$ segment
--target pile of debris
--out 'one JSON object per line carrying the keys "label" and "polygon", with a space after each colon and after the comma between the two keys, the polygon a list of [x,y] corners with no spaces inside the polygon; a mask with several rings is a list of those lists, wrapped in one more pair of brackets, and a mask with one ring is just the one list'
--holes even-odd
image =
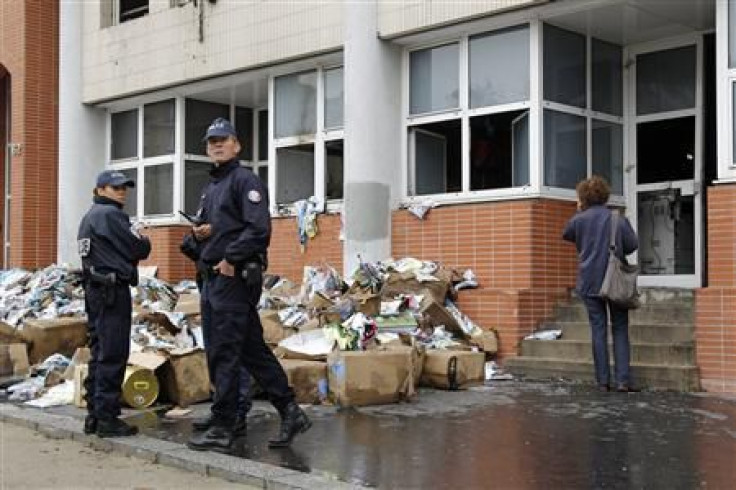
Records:
{"label": "pile of debris", "polygon": [[[460,272],[435,263],[408,258],[361,264],[347,284],[329,264],[305,268],[301,284],[267,275],[259,307],[265,339],[282,363],[300,403],[336,403],[342,405],[363,405],[395,402],[413,397],[419,385],[448,389],[459,389],[482,383],[499,370],[492,360],[498,349],[496,331],[480,327],[460,311],[455,303],[460,290],[479,286],[471,270]],[[35,375],[10,389],[11,396],[18,400],[33,399],[45,394],[47,401],[34,401],[41,406],[65,402],[83,405],[83,385],[89,353],[84,346],[86,339],[86,322],[80,273],[63,266],[52,266],[35,273],[18,270],[0,272],[0,377]],[[130,359],[122,394],[127,404],[140,409],[160,400],[183,407],[210,398],[210,386],[203,347],[198,291],[193,281],[183,281],[175,286],[146,275],[132,291],[133,311]]]}

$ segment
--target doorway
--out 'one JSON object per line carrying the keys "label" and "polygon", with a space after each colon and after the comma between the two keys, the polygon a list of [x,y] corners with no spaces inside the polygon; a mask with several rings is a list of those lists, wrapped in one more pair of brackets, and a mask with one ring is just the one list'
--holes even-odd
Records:
{"label": "doorway", "polygon": [[627,58],[630,64],[629,77],[630,98],[628,123],[629,188],[628,201],[639,237],[638,262],[641,268],[640,286],[697,288],[701,286],[703,261],[703,194],[702,190],[703,148],[702,140],[703,116],[702,37],[689,37],[675,41],[651,43],[629,48]]}

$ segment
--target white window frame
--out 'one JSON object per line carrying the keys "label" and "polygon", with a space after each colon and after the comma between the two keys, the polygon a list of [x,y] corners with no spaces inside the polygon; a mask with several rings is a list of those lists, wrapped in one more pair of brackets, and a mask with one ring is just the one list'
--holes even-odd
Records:
{"label": "white window frame", "polygon": [[[344,114],[343,118],[343,126],[326,129],[324,123],[324,75],[327,70],[343,67],[342,63],[341,64],[320,65],[308,70],[298,70],[269,77],[269,122],[268,141],[272,142],[269,148],[269,162],[274,162],[269,171],[268,186],[271,199],[271,210],[273,215],[292,215],[297,213],[293,203],[284,203],[278,204],[276,200],[278,184],[277,180],[278,166],[277,153],[278,149],[308,144],[314,145],[314,195],[320,203],[320,212],[338,212],[342,209],[343,199],[326,200],[326,152],[325,145],[327,141],[344,140]],[[276,93],[275,88],[276,78],[301,73],[316,72],[317,83],[316,98],[316,131],[312,134],[299,135],[275,138],[275,101]]]}
{"label": "white window frame", "polygon": [[[736,26],[729,26],[729,0],[717,0],[716,7],[716,50],[717,92],[717,124],[718,128],[717,149],[717,178],[719,182],[736,182],[736,153],[734,149],[734,131],[735,127],[734,118],[736,114],[733,107],[735,102],[733,92],[736,81],[736,67],[729,68],[729,39],[731,27],[736,28]],[[736,4],[732,4],[732,8],[736,8]]]}
{"label": "white window frame", "polygon": [[[540,98],[539,91],[541,87],[538,78],[540,71],[539,22],[515,19],[505,24],[496,25],[491,29],[474,31],[460,37],[449,38],[430,43],[415,45],[405,49],[403,58],[402,107],[402,139],[405,150],[402,157],[405,187],[402,203],[406,205],[423,202],[429,200],[437,203],[446,204],[515,199],[525,199],[539,194],[539,171],[534,163],[539,161],[540,126],[532,123],[539,115],[538,102]],[[469,98],[469,53],[470,39],[474,36],[523,25],[527,25],[529,34],[530,64],[529,68],[530,84],[529,98],[525,101],[501,104],[470,109]],[[530,119],[529,134],[530,185],[497,189],[471,190],[470,167],[470,147],[471,143],[470,122],[471,117],[515,111],[528,110]],[[410,128],[422,125],[451,120],[459,120],[461,125],[461,191],[435,194],[409,195],[415,187],[414,165],[409,132]],[[412,52],[448,45],[458,43],[459,95],[459,107],[427,113],[411,115],[410,110],[410,57]]]}

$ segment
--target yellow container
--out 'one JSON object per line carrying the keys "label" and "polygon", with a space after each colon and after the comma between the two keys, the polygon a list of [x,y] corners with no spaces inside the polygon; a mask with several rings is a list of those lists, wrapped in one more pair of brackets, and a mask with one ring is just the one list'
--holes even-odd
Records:
{"label": "yellow container", "polygon": [[122,397],[125,403],[130,407],[138,409],[145,408],[153,404],[156,400],[159,394],[159,385],[158,380],[154,372],[149,369],[137,366],[127,366],[122,388]]}

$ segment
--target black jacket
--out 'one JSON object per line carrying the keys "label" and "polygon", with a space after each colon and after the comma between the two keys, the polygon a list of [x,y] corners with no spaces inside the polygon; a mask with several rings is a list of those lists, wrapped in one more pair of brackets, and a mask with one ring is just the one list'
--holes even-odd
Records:
{"label": "black jacket", "polygon": [[220,262],[224,257],[229,263],[237,266],[249,261],[264,261],[271,238],[271,225],[267,191],[262,182],[251,170],[243,167],[235,159],[221,166],[214,166],[210,173],[211,179],[203,191],[202,206],[198,213],[212,228],[210,237],[202,242],[200,259],[210,267]]}
{"label": "black jacket", "polygon": [[78,248],[84,269],[88,270],[92,267],[98,272],[105,274],[113,271],[123,281],[133,285],[137,284],[137,265],[139,261],[147,258],[151,250],[150,240],[144,236],[140,236],[132,231],[129,217],[122,209],[121,205],[115,201],[101,196],[94,196],[93,205],[80,222],[78,234]]}

